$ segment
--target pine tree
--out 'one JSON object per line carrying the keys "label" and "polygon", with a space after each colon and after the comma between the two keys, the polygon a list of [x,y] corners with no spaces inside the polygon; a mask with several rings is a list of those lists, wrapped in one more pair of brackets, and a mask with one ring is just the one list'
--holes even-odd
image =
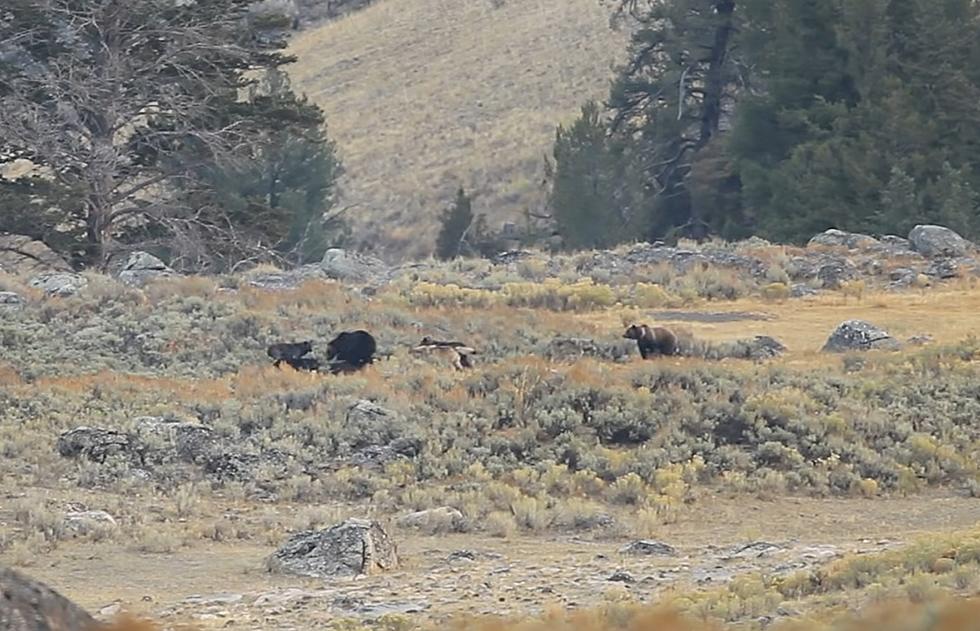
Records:
{"label": "pine tree", "polygon": [[124,251],[146,239],[182,251],[193,241],[204,255],[210,240],[219,233],[227,243],[238,238],[240,251],[264,252],[270,244],[242,238],[243,227],[221,212],[206,176],[208,165],[233,163],[244,148],[261,139],[272,120],[310,119],[313,107],[297,102],[272,113],[253,102],[242,102],[239,95],[254,82],[254,72],[281,66],[291,60],[280,52],[285,43],[280,33],[258,31],[249,16],[250,0],[216,0],[183,3],[163,0],[7,0],[0,18],[0,41],[5,43],[0,65],[0,162],[25,157],[43,169],[50,183],[48,190],[35,189],[34,194],[52,195],[48,205],[60,204],[62,233],[76,235],[70,248],[82,264],[105,266],[115,251]]}
{"label": "pine tree", "polygon": [[474,215],[472,209],[472,201],[462,187],[458,189],[454,202],[441,214],[441,225],[436,244],[436,256],[441,259],[448,260],[456,258],[461,255],[467,235],[474,227]]}

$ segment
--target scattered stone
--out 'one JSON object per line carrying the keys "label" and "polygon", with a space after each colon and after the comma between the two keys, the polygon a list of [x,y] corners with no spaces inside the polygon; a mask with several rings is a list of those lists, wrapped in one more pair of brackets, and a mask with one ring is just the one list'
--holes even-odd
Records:
{"label": "scattered stone", "polygon": [[76,535],[80,536],[84,536],[94,532],[114,530],[118,527],[116,520],[107,512],[100,510],[89,510],[91,511],[69,512],[65,514],[63,522],[66,529]]}
{"label": "scattered stone", "polygon": [[835,229],[829,229],[824,232],[812,237],[808,243],[808,247],[819,245],[821,246],[842,247],[850,249],[864,249],[873,247],[879,244],[878,240],[870,236],[858,233],[853,233]]}
{"label": "scattered stone", "polygon": [[49,296],[68,297],[76,294],[88,285],[88,280],[79,274],[68,272],[46,272],[33,277],[28,281],[28,285],[42,291]]}
{"label": "scattered stone", "polygon": [[620,549],[621,554],[636,556],[676,556],[677,552],[675,548],[666,543],[654,540],[638,540],[627,545]]}
{"label": "scattered stone", "polygon": [[920,346],[927,345],[933,342],[934,340],[933,336],[926,334],[922,334],[909,337],[906,343],[911,346]]}
{"label": "scattered stone", "polygon": [[96,622],[86,611],[46,585],[0,565],[0,629],[7,631],[90,631],[96,628]]}
{"label": "scattered stone", "polygon": [[856,350],[898,350],[902,345],[884,330],[868,322],[859,320],[849,320],[840,324],[831,335],[823,347],[823,352],[844,352]]}
{"label": "scattered stone", "polygon": [[22,308],[24,306],[25,302],[24,298],[15,292],[7,291],[0,291],[0,309],[14,310]]}
{"label": "scattered stone", "polygon": [[306,531],[295,534],[269,558],[268,565],[269,571],[319,578],[348,577],[363,574],[372,574],[396,568],[398,564],[396,547],[380,524],[376,521],[351,518],[327,529],[316,531]]}
{"label": "scattered stone", "polygon": [[399,527],[408,528],[426,528],[440,526],[456,526],[462,523],[464,519],[462,512],[455,508],[446,506],[413,512],[402,516],[397,519],[396,523]]}
{"label": "scattered stone", "polygon": [[122,283],[132,286],[142,286],[152,280],[174,276],[175,272],[159,258],[146,252],[138,251],[130,254],[126,261],[116,275]]}
{"label": "scattered stone", "polygon": [[610,582],[633,583],[637,580],[628,572],[624,570],[617,570],[610,576],[606,580]]}
{"label": "scattered stone", "polygon": [[926,257],[960,257],[964,256],[975,247],[974,245],[952,230],[943,226],[933,225],[917,225],[911,230],[908,238],[915,250]]}
{"label": "scattered stone", "polygon": [[720,558],[727,560],[741,558],[761,558],[767,556],[784,549],[782,546],[768,542],[762,541],[756,541],[747,544],[739,545],[734,547],[726,554]]}
{"label": "scattered stone", "polygon": [[68,458],[75,458],[82,457],[95,462],[104,463],[107,457],[118,455],[123,456],[132,462],[141,464],[143,459],[143,445],[131,435],[121,431],[99,428],[81,426],[62,433],[57,442],[57,449],[61,456]]}

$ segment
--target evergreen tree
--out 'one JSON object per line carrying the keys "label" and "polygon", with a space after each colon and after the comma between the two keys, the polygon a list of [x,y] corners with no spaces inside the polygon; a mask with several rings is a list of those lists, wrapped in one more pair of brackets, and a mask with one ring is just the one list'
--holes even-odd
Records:
{"label": "evergreen tree", "polygon": [[[163,0],[7,0],[0,18],[0,161],[25,157],[41,167],[49,187],[35,187],[31,195],[48,197],[40,206],[61,208],[60,235],[71,235],[69,249],[82,265],[105,265],[115,251],[124,251],[147,238],[174,251],[198,250],[203,257],[218,237],[242,254],[258,255],[281,243],[290,220],[222,210],[208,176],[210,165],[233,165],[245,147],[266,143],[270,123],[293,130],[319,124],[314,107],[293,98],[274,103],[240,100],[241,92],[255,82],[256,71],[279,67],[291,59],[279,52],[285,43],[280,33],[257,30],[249,15],[250,0],[210,0],[204,3]],[[286,223],[280,232],[269,224],[256,232],[252,227],[274,219]],[[268,241],[252,238],[269,232]]]}
{"label": "evergreen tree", "polygon": [[598,104],[590,103],[583,107],[581,116],[567,129],[559,125],[553,150],[554,167],[550,174],[552,185],[550,200],[557,228],[564,246],[571,249],[596,248],[606,247],[637,236],[645,218],[641,214],[636,177],[626,166],[627,161],[613,141],[607,137],[607,126],[601,119]]}
{"label": "evergreen tree", "polygon": [[441,225],[436,244],[436,256],[441,259],[448,260],[460,257],[468,233],[474,228],[474,215],[472,209],[472,201],[461,186],[458,190],[454,201],[441,215]]}

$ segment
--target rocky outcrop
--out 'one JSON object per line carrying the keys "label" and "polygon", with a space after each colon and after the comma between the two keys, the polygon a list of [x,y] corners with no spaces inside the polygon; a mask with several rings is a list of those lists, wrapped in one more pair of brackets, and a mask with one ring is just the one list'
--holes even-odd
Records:
{"label": "rocky outcrop", "polygon": [[96,462],[102,463],[111,456],[120,456],[134,463],[141,463],[143,458],[143,444],[132,435],[121,431],[84,426],[80,426],[62,433],[57,442],[57,449],[61,456],[68,458],[83,458]]}
{"label": "rocky outcrop", "polygon": [[84,610],[45,584],[5,567],[0,567],[0,628],[4,631],[98,631],[97,622]]}
{"label": "rocky outcrop", "polygon": [[127,285],[140,287],[152,280],[174,276],[175,272],[160,259],[148,253],[142,251],[138,251],[130,254],[125,262],[116,274],[120,281]]}
{"label": "rocky outcrop", "polygon": [[134,422],[135,436],[146,445],[146,451],[157,460],[164,461],[175,459],[187,462],[198,462],[213,450],[217,441],[210,427],[204,425],[157,417],[137,417]]}
{"label": "rocky outcrop", "polygon": [[0,234],[0,269],[12,274],[34,274],[50,271],[71,271],[71,267],[64,259],[43,243],[27,236],[14,234]]}
{"label": "rocky outcrop", "polygon": [[849,249],[866,249],[879,245],[879,241],[872,237],[858,233],[853,233],[835,229],[829,229],[824,232],[814,236],[808,243],[808,247],[813,246],[818,246],[841,247]]}
{"label": "rocky outcrop", "polygon": [[32,287],[40,290],[49,296],[66,297],[71,296],[76,294],[88,285],[88,280],[79,274],[68,272],[46,272],[33,277],[28,281],[28,285]]}
{"label": "rocky outcrop", "polygon": [[914,250],[927,257],[962,257],[974,249],[974,245],[949,228],[936,225],[917,225],[911,230],[908,238]]}
{"label": "rocky outcrop", "polygon": [[845,352],[858,350],[863,351],[876,349],[881,350],[897,350],[901,348],[901,344],[886,331],[868,322],[859,320],[849,320],[840,324],[829,337],[822,350],[826,352]]}
{"label": "rocky outcrop", "polygon": [[375,574],[398,567],[397,547],[379,523],[375,521],[352,518],[326,529],[317,531],[306,531],[295,534],[270,557],[267,563],[269,571],[318,578],[349,577],[364,574]]}
{"label": "rocky outcrop", "polygon": [[345,283],[356,284],[380,285],[390,280],[390,268],[378,259],[367,255],[338,248],[332,248],[327,250],[319,266],[328,277]]}

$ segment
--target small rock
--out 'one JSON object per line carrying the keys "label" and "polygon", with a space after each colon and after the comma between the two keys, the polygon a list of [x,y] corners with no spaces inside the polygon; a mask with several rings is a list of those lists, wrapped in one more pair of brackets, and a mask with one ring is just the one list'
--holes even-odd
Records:
{"label": "small rock", "polygon": [[396,568],[398,564],[396,546],[378,522],[352,518],[325,530],[300,532],[294,535],[269,558],[268,567],[272,571],[317,578],[344,577],[375,573]]}
{"label": "small rock", "polygon": [[400,527],[407,528],[424,528],[438,526],[453,526],[461,523],[464,518],[463,514],[457,509],[447,506],[443,506],[437,508],[419,511],[407,514],[400,517],[396,520],[396,524]]}
{"label": "small rock", "polygon": [[906,343],[912,346],[920,346],[927,345],[933,342],[934,340],[933,336],[926,334],[922,334],[909,337]]}
{"label": "small rock", "polygon": [[822,350],[826,352],[845,352],[855,350],[869,350],[873,349],[888,350],[897,350],[901,347],[900,343],[884,330],[868,322],[859,320],[849,320],[840,324],[831,335],[825,344]]}
{"label": "small rock", "polygon": [[610,576],[606,580],[610,582],[633,583],[637,581],[630,573],[623,570],[617,570]]}
{"label": "small rock", "polygon": [[76,535],[83,536],[93,532],[115,530],[118,526],[116,520],[107,512],[100,510],[89,510],[91,511],[69,512],[65,514],[63,523],[66,529]]}
{"label": "small rock", "polygon": [[677,552],[675,548],[666,543],[654,540],[638,540],[627,545],[620,549],[621,554],[636,556],[676,556]]}
{"label": "small rock", "polygon": [[975,247],[974,245],[952,230],[943,226],[933,225],[917,225],[911,230],[908,238],[915,250],[924,256],[933,257],[962,257]]}
{"label": "small rock", "polygon": [[46,272],[32,278],[28,281],[28,285],[42,291],[47,295],[52,296],[65,297],[75,295],[88,284],[88,280],[84,277],[78,274],[70,272]]}
{"label": "small rock", "polygon": [[8,309],[13,310],[18,309],[24,306],[25,302],[24,298],[15,292],[7,291],[0,291],[0,309]]}
{"label": "small rock", "polygon": [[757,541],[746,544],[736,546],[730,550],[727,554],[722,556],[723,559],[744,558],[759,558],[767,556],[784,548],[776,544],[763,541]]}

